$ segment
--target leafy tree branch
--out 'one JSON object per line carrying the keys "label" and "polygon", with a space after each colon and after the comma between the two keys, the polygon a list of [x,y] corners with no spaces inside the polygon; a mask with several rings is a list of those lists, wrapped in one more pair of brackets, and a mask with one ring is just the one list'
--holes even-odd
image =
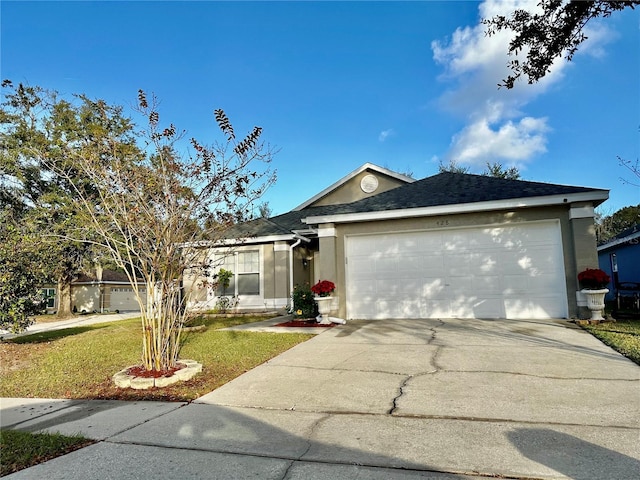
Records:
{"label": "leafy tree branch", "polygon": [[491,36],[505,30],[512,30],[515,35],[509,43],[508,51],[509,55],[525,54],[525,60],[514,59],[507,63],[512,73],[498,85],[510,89],[514,87],[516,81],[525,76],[529,84],[537,82],[549,72],[554,61],[561,57],[571,60],[581,44],[587,39],[584,29],[588,22],[599,17],[605,18],[611,16],[613,12],[629,8],[633,9],[636,5],[640,4],[639,0],[624,1],[606,0],[541,0],[539,5],[541,12],[533,13],[523,9],[517,9],[508,16],[498,15],[481,21],[486,27],[486,35]]}

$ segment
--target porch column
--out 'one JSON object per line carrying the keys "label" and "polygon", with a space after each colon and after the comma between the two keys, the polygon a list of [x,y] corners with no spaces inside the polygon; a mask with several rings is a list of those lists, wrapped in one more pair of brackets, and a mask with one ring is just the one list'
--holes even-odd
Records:
{"label": "porch column", "polygon": [[335,283],[337,282],[336,253],[336,231],[333,223],[328,223],[318,225],[319,251],[319,261],[317,266],[316,264],[314,283],[320,280],[329,280]]}
{"label": "porch column", "polygon": [[333,294],[333,299],[331,303],[331,312],[333,313],[340,309],[340,285],[337,276],[337,251],[336,246],[337,236],[335,227],[333,223],[328,223],[318,225],[319,252],[318,253],[319,260],[314,271],[314,283],[320,280],[328,280],[336,284],[336,290]]}
{"label": "porch column", "polygon": [[572,278],[576,294],[576,301],[575,305],[569,305],[570,316],[574,313],[580,318],[589,318],[590,314],[587,305],[585,296],[580,291],[580,287],[577,277],[579,273],[588,268],[598,268],[598,260],[594,216],[594,208],[592,203],[577,203],[571,205],[569,215],[572,236],[573,256],[575,268]]}
{"label": "porch column", "polygon": [[[274,243],[273,274],[273,280],[269,280],[274,287],[273,293],[271,291],[268,299],[266,295],[264,299],[268,306],[272,308],[281,308],[287,305],[290,297],[291,291],[289,268],[289,244],[286,242],[279,241]],[[268,283],[265,280],[265,285]]]}

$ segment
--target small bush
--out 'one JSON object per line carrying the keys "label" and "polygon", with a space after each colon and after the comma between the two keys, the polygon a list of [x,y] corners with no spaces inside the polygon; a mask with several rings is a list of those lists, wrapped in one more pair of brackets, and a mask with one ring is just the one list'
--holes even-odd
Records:
{"label": "small bush", "polygon": [[314,295],[311,290],[308,283],[301,286],[299,285],[295,285],[292,297],[292,304],[290,312],[296,317],[301,318],[313,318],[318,315],[316,303],[314,299]]}

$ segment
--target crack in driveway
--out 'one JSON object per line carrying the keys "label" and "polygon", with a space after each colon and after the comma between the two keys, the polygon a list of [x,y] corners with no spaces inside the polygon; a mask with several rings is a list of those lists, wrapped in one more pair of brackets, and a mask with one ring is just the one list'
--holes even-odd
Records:
{"label": "crack in driveway", "polygon": [[[398,395],[392,399],[392,406],[388,413],[389,415],[393,415],[398,408],[398,403],[400,399],[405,393],[405,389],[411,380],[416,377],[435,374],[442,370],[438,364],[437,359],[442,349],[442,346],[438,346],[430,359],[429,363],[435,368],[433,370],[410,375],[406,377],[400,385]],[[445,325],[445,321],[438,319],[439,324],[428,328],[432,333],[426,344],[431,346],[436,337],[437,333],[437,328]]]}

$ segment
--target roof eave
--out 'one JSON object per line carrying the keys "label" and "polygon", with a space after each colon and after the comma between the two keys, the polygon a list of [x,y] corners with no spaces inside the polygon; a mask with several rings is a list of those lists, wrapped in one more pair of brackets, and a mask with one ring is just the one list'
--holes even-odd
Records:
{"label": "roof eave", "polygon": [[601,245],[597,247],[598,252],[603,251],[625,244],[633,244],[637,245],[640,244],[640,231],[639,231],[627,236],[622,238],[616,239],[609,242]]}
{"label": "roof eave", "polygon": [[435,216],[498,210],[527,208],[569,204],[583,202],[594,202],[595,207],[609,198],[608,190],[595,190],[586,192],[557,195],[479,202],[412,208],[367,212],[312,216],[303,218],[301,222],[311,225],[326,223],[347,223],[419,217]]}
{"label": "roof eave", "polygon": [[193,242],[181,245],[184,247],[203,248],[218,247],[266,243],[270,243],[280,241],[291,241],[297,238],[295,234],[291,233],[292,234],[258,236],[252,237],[246,237],[235,239],[223,239],[212,241],[207,241]]}

